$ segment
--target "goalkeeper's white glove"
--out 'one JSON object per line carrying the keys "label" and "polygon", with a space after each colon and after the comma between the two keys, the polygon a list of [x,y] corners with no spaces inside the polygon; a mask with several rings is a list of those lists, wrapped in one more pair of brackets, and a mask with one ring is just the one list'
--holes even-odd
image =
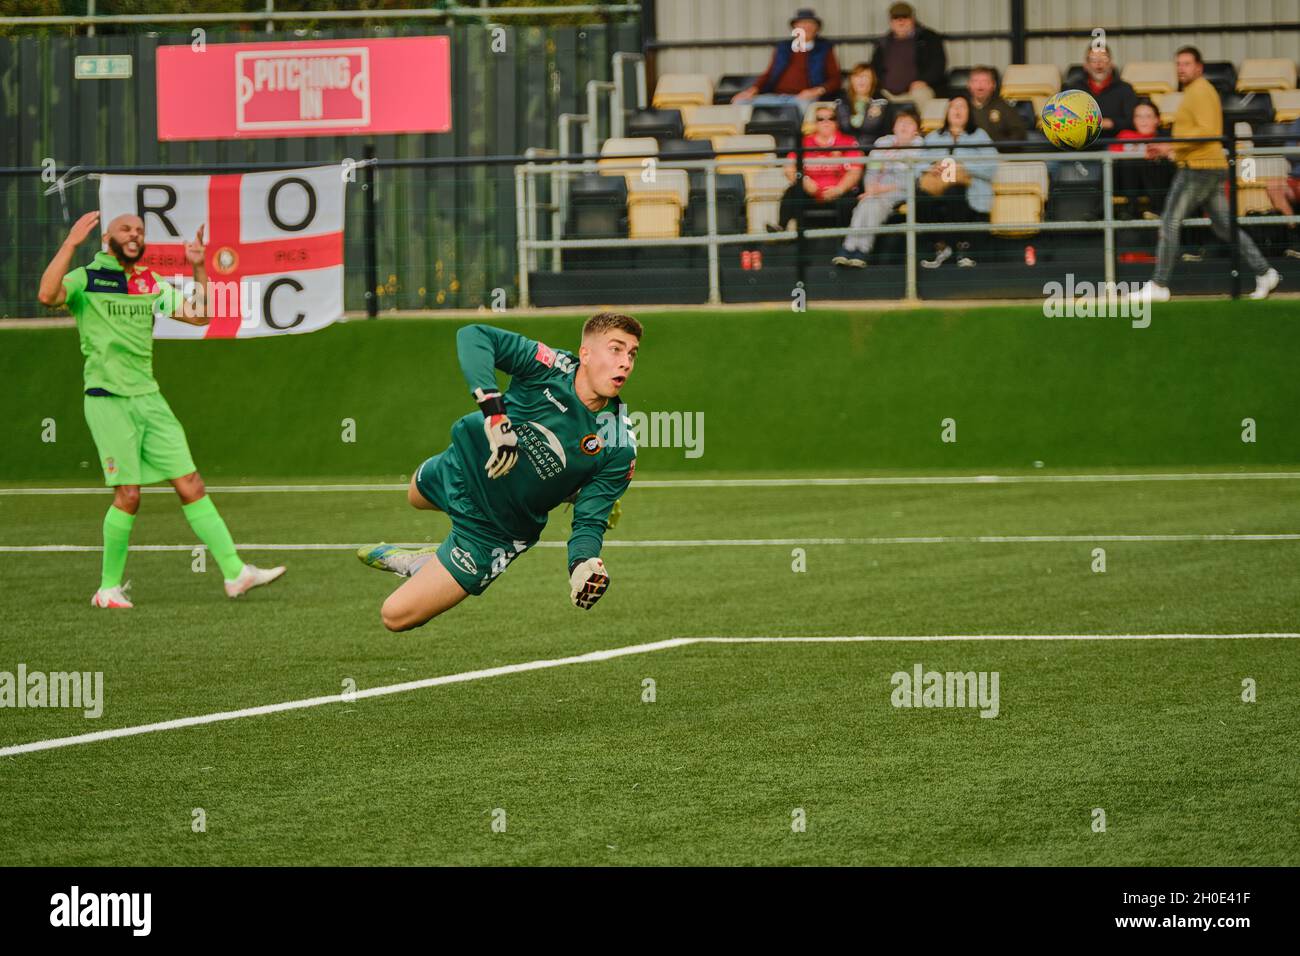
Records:
{"label": "goalkeeper's white glove", "polygon": [[480,388],[475,390],[474,396],[484,416],[484,428],[490,447],[490,454],[485,466],[489,478],[495,479],[504,476],[512,469],[518,458],[517,436],[510,420],[506,414],[501,393],[495,390],[487,391]]}
{"label": "goalkeeper's white glove", "polygon": [[590,609],[605,592],[609,583],[609,577],[603,562],[598,556],[573,563],[570,569],[571,599],[575,606],[584,609]]}

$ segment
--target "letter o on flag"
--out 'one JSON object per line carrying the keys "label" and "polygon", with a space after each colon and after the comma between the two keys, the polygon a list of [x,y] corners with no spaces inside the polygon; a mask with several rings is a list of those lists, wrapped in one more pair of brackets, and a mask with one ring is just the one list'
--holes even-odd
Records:
{"label": "letter o on flag", "polygon": [[[293,176],[276,181],[269,191],[267,201],[268,216],[278,229],[288,232],[303,231],[314,221],[317,210],[317,197],[311,184],[304,178]],[[297,223],[291,224],[281,220],[277,210],[277,201],[281,188],[292,184],[298,185],[304,190],[307,200],[307,208],[305,216]]]}

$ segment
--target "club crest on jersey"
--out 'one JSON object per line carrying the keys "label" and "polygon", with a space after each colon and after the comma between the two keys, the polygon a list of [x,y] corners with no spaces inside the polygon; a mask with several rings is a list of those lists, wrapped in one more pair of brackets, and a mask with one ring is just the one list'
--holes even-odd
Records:
{"label": "club crest on jersey", "polygon": [[471,554],[467,551],[459,547],[453,547],[451,554],[452,561],[463,570],[470,574],[477,574],[477,566]]}
{"label": "club crest on jersey", "polygon": [[536,351],[535,359],[542,364],[548,367],[553,367],[555,363],[556,355],[555,351],[543,343],[538,342],[537,353]]}
{"label": "club crest on jersey", "polygon": [[596,455],[601,451],[603,444],[598,435],[594,433],[590,433],[581,439],[580,446],[583,452],[588,455]]}
{"label": "club crest on jersey", "polygon": [[114,457],[105,458],[104,466],[106,475],[111,476],[117,475],[118,467]]}

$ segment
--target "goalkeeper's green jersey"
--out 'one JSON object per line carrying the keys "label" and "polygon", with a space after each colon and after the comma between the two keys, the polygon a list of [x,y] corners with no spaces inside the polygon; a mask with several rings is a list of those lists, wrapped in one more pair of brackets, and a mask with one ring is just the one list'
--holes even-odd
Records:
{"label": "goalkeeper's green jersey", "polygon": [[90,265],[70,271],[62,281],[67,294],[65,305],[76,321],[84,360],[84,388],[103,390],[119,396],[139,396],[159,391],[152,369],[154,316],[157,311],[171,316],[182,301],[181,293],[158,274],[141,265],[135,266],[129,274],[112,254],[100,251]]}
{"label": "goalkeeper's green jersey", "polygon": [[628,487],[635,468],[636,450],[628,423],[614,417],[624,413],[616,400],[594,413],[581,402],[573,389],[578,357],[515,333],[480,324],[460,328],[456,339],[459,362],[470,389],[497,390],[495,368],[511,374],[510,386],[503,394],[504,405],[518,438],[519,459],[507,475],[491,480],[484,469],[490,450],[481,412],[476,411],[458,420],[452,428],[452,446],[463,461],[470,497],[483,514],[512,539],[534,541],[546,525],[548,513],[576,493],[568,550],[569,562],[599,556],[610,510]]}

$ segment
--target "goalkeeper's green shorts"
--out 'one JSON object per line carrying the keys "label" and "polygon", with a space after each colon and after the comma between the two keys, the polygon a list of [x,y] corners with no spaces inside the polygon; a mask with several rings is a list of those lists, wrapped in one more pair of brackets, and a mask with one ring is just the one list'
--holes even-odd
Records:
{"label": "goalkeeper's green shorts", "polygon": [[84,397],[85,417],[96,446],[107,486],[145,485],[181,477],[196,471],[183,428],[160,391],[138,396],[88,395]]}
{"label": "goalkeeper's green shorts", "polygon": [[537,539],[526,541],[512,540],[486,518],[469,496],[459,455],[453,447],[425,461],[416,472],[415,485],[426,499],[451,519],[451,529],[437,550],[437,558],[464,590],[474,596],[482,594],[516,557],[535,544]]}

